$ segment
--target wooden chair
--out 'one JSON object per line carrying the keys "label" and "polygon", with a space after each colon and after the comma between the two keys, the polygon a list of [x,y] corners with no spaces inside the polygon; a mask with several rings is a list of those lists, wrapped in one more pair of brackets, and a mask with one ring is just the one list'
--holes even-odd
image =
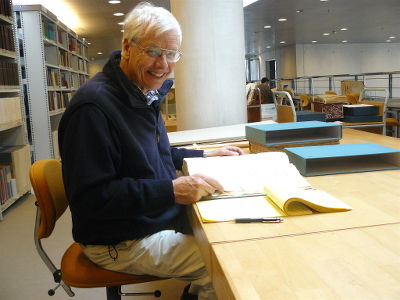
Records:
{"label": "wooden chair", "polygon": [[121,285],[136,284],[165,279],[151,276],[126,274],[107,270],[96,265],[85,256],[79,243],[74,243],[67,249],[62,258],[61,264],[61,268],[57,269],[52,261],[42,247],[41,240],[50,236],[53,232],[57,221],[63,214],[68,206],[62,178],[61,168],[61,164],[58,160],[52,159],[46,159],[35,162],[30,169],[30,178],[37,201],[35,203],[37,210],[34,234],[34,239],[36,248],[41,258],[52,274],[57,285],[54,289],[50,289],[48,293],[51,297],[60,285],[71,298],[74,294],[70,287],[85,288],[106,287],[107,300],[120,300],[122,296],[153,295],[160,298],[161,292],[159,291],[144,293],[121,293]]}
{"label": "wooden chair", "polygon": [[347,97],[347,99],[350,104],[357,104],[359,100],[359,95],[361,94],[350,94],[346,95]]}
{"label": "wooden chair", "polygon": [[297,122],[317,120],[320,121],[325,121],[325,114],[320,112],[306,111],[296,111],[295,106],[293,100],[291,96],[288,92],[284,91],[273,91],[273,98],[276,109],[277,115],[277,123]]}
{"label": "wooden chair", "polygon": [[[295,122],[297,121],[297,117],[293,100],[289,92],[285,91],[273,91],[273,98],[276,109],[277,115],[277,123]],[[284,102],[285,100],[287,103],[286,105]]]}
{"label": "wooden chair", "polygon": [[[361,91],[358,103],[363,104],[368,104],[375,105],[379,107],[379,115],[382,116],[383,122],[383,128],[382,132],[385,136],[387,127],[396,127],[396,136],[398,130],[399,122],[396,118],[388,117],[387,104],[389,96],[388,90],[383,88],[366,88]],[[366,95],[371,92],[378,93],[382,93],[382,96],[371,96]]]}
{"label": "wooden chair", "polygon": [[247,121],[248,123],[261,121],[261,94],[260,89],[256,87],[256,85],[250,87],[250,90],[247,97]]}

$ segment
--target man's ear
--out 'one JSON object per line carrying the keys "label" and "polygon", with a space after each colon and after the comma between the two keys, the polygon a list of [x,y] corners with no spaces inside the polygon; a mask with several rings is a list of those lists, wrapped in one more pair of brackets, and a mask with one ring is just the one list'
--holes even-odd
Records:
{"label": "man's ear", "polygon": [[128,59],[130,55],[130,44],[127,38],[124,38],[122,44],[122,48],[121,55],[124,59]]}

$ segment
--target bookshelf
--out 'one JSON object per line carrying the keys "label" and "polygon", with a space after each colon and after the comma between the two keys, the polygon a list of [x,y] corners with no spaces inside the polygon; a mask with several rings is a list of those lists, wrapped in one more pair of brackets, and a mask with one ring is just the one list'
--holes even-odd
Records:
{"label": "bookshelf", "polygon": [[19,71],[19,47],[15,37],[15,24],[13,16],[12,5],[10,0],[0,0],[0,104],[0,220],[3,220],[3,212],[22,196],[30,191],[29,170],[31,164],[30,153],[30,148],[28,144],[26,125],[24,114],[24,105],[21,86],[21,74]]}
{"label": "bookshelf", "polygon": [[53,158],[59,159],[57,136],[58,125],[66,106],[74,93],[89,77],[88,68],[87,50],[88,46],[84,39],[80,37],[63,23],[51,12],[41,5],[15,5],[14,10],[16,15],[18,35],[21,47],[21,67],[23,78],[29,128],[28,137],[33,149],[34,160]]}

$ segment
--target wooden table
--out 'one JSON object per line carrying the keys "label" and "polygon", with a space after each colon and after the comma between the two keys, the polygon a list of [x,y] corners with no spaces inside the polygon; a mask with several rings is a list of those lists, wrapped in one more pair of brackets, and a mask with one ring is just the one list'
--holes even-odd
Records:
{"label": "wooden table", "polygon": [[[194,233],[220,299],[360,299],[400,299],[400,187],[400,170],[367,172],[309,177],[306,179],[315,187],[326,191],[353,207],[352,211],[347,212],[311,215],[294,217],[286,217],[284,223],[272,224],[255,223],[249,224],[236,224],[232,222],[212,223],[202,223],[194,205],[191,209],[191,217]],[[400,139],[344,128],[341,143],[346,144],[352,143],[371,142],[400,149]],[[368,277],[363,271],[376,272]],[[361,266],[362,255],[365,266]],[[379,273],[383,278],[378,281]],[[395,295],[399,297],[389,297]]]}

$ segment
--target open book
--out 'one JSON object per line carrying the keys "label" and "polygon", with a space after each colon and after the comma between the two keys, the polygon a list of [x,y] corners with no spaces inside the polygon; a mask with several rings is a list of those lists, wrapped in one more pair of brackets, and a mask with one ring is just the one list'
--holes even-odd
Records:
{"label": "open book", "polygon": [[[266,152],[262,153],[237,156],[231,156],[200,158],[188,158],[184,160],[183,170],[185,175],[191,175],[199,173],[215,178],[224,186],[224,193],[205,198],[209,201],[200,201],[196,203],[202,218],[204,222],[228,221],[237,218],[250,218],[312,214],[316,212],[335,212],[351,210],[351,207],[327,193],[313,187],[303,178],[294,165],[290,163],[286,154],[282,152]],[[267,196],[254,196],[264,192]]]}

